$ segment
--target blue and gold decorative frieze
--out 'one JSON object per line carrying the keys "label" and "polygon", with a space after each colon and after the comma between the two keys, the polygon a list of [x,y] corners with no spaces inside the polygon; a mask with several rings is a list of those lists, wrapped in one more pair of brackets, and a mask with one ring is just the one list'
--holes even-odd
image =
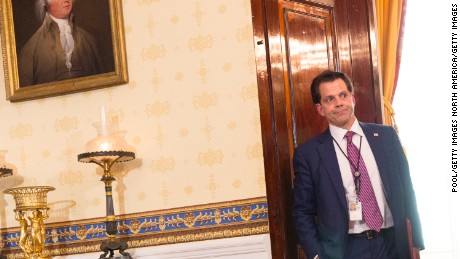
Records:
{"label": "blue and gold decorative frieze", "polygon": [[[268,209],[265,197],[201,205],[165,210],[123,215],[116,217],[118,230],[117,237],[126,240],[130,248],[206,240],[268,233]],[[99,245],[106,237],[104,218],[92,219],[46,224],[46,249],[49,249],[52,255],[61,255],[94,252],[99,251]],[[19,258],[21,251],[18,246],[20,234],[19,228],[1,229],[0,244],[3,248],[3,253],[8,255],[8,258]]]}

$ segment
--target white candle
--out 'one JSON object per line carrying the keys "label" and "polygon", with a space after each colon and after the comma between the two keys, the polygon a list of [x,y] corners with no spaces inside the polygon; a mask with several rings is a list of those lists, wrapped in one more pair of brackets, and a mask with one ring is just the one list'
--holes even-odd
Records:
{"label": "white candle", "polygon": [[101,132],[103,135],[107,135],[107,129],[106,114],[105,107],[103,106],[100,107],[101,123]]}

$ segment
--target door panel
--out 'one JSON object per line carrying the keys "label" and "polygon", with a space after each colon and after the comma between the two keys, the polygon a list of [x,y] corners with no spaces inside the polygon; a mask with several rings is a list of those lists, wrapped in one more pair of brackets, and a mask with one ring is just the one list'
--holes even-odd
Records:
{"label": "door panel", "polygon": [[[280,35],[282,39],[283,66],[287,75],[284,82],[285,86],[290,149],[290,159],[292,159],[294,148],[325,130],[327,126],[327,122],[316,112],[316,108],[312,101],[310,90],[311,83],[315,76],[324,70],[329,69],[334,70],[337,57],[335,47],[335,36],[333,28],[332,7],[317,5],[313,6],[306,3],[300,3],[288,1],[279,1],[280,17],[284,17],[280,22]],[[300,246],[297,247],[298,253],[297,258],[306,258]]]}
{"label": "door panel", "polygon": [[290,114],[292,119],[289,127],[292,135],[293,148],[300,144],[322,132],[327,127],[327,123],[316,111],[315,105],[311,101],[310,86],[314,77],[322,71],[326,69],[334,70],[337,57],[335,47],[335,35],[333,30],[332,7],[322,6],[314,6],[303,3],[296,3],[288,1],[280,1],[280,10],[284,21],[281,25],[281,34],[284,39],[283,51],[286,55],[283,56],[284,66],[289,74],[285,82],[285,89],[291,110]]}

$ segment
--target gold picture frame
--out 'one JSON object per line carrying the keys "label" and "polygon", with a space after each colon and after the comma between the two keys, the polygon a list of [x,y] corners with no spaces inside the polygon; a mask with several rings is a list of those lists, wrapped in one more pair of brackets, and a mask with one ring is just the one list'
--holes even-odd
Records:
{"label": "gold picture frame", "polygon": [[21,49],[44,22],[29,16],[36,14],[33,0],[0,0],[0,32],[4,71],[4,75],[7,101],[15,102],[50,97],[91,90],[128,83],[128,78],[122,7],[121,0],[79,0],[74,3],[72,12],[79,26],[94,36],[94,41],[101,51],[102,63],[107,64],[101,72],[74,78],[58,80],[42,83],[32,83],[31,85],[21,86],[20,82],[26,82],[19,75],[19,69],[29,70],[31,66],[18,66]]}

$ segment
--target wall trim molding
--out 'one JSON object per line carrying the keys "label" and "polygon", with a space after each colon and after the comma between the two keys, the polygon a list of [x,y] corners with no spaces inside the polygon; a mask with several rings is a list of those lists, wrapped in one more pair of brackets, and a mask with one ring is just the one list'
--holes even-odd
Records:
{"label": "wall trim molding", "polygon": [[[263,234],[257,235],[212,240],[208,240],[200,242],[187,243],[148,247],[136,248],[131,248],[127,250],[133,258],[146,259],[146,258],[165,259],[205,259],[212,258],[227,259],[231,258],[246,259],[271,259],[270,237],[269,234]],[[60,259],[66,259],[75,258],[84,259],[97,258],[102,253],[88,253],[86,254],[64,256],[58,256],[53,258]]]}
{"label": "wall trim molding", "polygon": [[[209,240],[264,234],[269,233],[268,222],[268,211],[266,197],[259,197],[247,199],[198,205],[193,206],[123,215],[116,217],[118,230],[117,237],[128,242],[129,248],[135,248]],[[88,253],[99,251],[100,244],[107,238],[105,230],[105,217],[91,219],[45,224],[46,242],[46,248],[52,256]],[[20,228],[12,228],[0,229],[0,243],[3,253],[10,258],[22,258],[22,252],[18,246]]]}

